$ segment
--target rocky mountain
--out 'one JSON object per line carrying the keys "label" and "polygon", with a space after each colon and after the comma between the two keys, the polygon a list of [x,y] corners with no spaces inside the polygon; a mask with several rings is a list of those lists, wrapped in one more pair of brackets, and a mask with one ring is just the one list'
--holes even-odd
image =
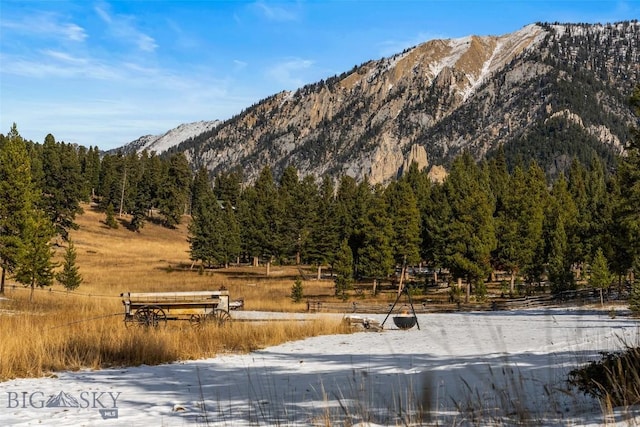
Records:
{"label": "rocky mountain", "polygon": [[391,57],[365,63],[347,72],[301,88],[295,92],[281,92],[261,101],[232,118],[172,148],[170,152],[185,152],[194,169],[203,166],[214,174],[240,167],[247,181],[252,181],[267,164],[276,175],[291,164],[303,175],[349,175],[361,180],[366,174],[372,183],[384,183],[397,176],[413,160],[423,167],[446,166],[461,151],[468,150],[478,159],[488,156],[499,146],[503,146],[509,162],[536,160],[551,174],[564,170],[574,156],[587,164],[595,152],[611,165],[616,154],[621,152],[635,119],[625,102],[635,84],[640,83],[640,24],[636,21],[602,25],[572,24],[533,24],[513,33],[500,36],[471,36],[458,39],[428,41]]}
{"label": "rocky mountain", "polygon": [[170,148],[178,145],[196,136],[200,135],[213,129],[221,123],[218,119],[213,121],[201,121],[179,125],[178,127],[172,129],[161,135],[145,135],[135,140],[116,150],[110,150],[114,152],[119,150],[125,153],[135,152],[140,153],[145,150],[159,154],[163,153]]}

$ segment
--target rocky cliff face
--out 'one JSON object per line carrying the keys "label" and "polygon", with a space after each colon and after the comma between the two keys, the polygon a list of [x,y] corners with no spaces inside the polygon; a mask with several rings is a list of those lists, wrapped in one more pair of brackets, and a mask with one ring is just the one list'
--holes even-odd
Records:
{"label": "rocky cliff face", "polygon": [[[499,145],[503,145],[509,155],[534,158],[549,170],[558,156],[571,156],[578,152],[620,152],[634,118],[624,103],[632,88],[640,79],[640,26],[636,21],[609,25],[530,25],[512,34],[484,37],[473,36],[451,40],[432,40],[385,59],[368,62],[340,75],[301,88],[294,93],[284,92],[273,95],[231,119],[173,149],[185,152],[194,167],[204,166],[214,173],[240,166],[247,181],[252,181],[267,164],[277,174],[289,165],[295,166],[302,175],[349,175],[361,180],[365,175],[374,183],[384,183],[395,177],[414,159],[422,167],[440,166],[436,175],[442,175],[442,167],[463,150],[469,150],[478,160],[488,155]],[[557,148],[562,138],[581,144],[579,148]]]}

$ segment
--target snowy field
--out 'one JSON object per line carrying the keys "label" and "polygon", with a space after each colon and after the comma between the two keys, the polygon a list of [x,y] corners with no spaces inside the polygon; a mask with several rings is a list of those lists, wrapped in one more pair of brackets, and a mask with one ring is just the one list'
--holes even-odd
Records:
{"label": "snowy field", "polygon": [[[608,312],[551,309],[518,311],[427,314],[418,316],[420,329],[397,330],[389,317],[383,331],[319,337],[288,343],[243,355],[222,355],[216,358],[157,366],[59,373],[51,378],[23,379],[0,383],[0,425],[84,426],[147,426],[351,425],[361,423],[375,425],[485,425],[491,423],[509,425],[525,418],[535,425],[640,425],[640,408],[626,409],[604,419],[598,402],[577,393],[567,394],[566,373],[579,364],[598,359],[600,353],[639,343],[639,323],[620,311],[613,319]],[[381,322],[385,315],[370,315]],[[252,316],[249,312],[235,315]]]}

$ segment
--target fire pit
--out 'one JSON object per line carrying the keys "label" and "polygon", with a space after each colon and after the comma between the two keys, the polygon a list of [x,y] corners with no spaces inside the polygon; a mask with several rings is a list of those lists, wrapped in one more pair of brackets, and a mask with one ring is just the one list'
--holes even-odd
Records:
{"label": "fire pit", "polygon": [[406,294],[410,305],[404,305],[400,311],[396,311],[393,317],[394,322],[397,327],[402,330],[412,329],[415,325],[419,330],[420,327],[414,308],[411,295],[408,291],[406,286],[399,292],[395,301],[391,306],[384,320],[381,325],[382,329],[385,323],[390,316],[394,313],[394,309],[402,294]]}
{"label": "fire pit", "polygon": [[402,314],[393,317],[394,324],[400,329],[406,330],[411,328],[415,326],[417,321],[416,317],[413,315],[406,314]]}

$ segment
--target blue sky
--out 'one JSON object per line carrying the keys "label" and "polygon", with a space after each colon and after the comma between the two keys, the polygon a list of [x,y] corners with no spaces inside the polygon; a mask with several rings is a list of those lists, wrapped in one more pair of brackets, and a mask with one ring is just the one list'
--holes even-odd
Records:
{"label": "blue sky", "polygon": [[14,121],[23,137],[40,142],[51,132],[57,140],[108,149],[118,147],[146,134],[161,134],[182,123],[201,120],[228,119],[267,96],[341,73],[369,60],[388,56],[434,38],[455,38],[470,35],[501,35],[538,21],[603,23],[640,18],[640,0],[604,1],[395,0],[341,1],[336,0],[262,1],[166,1],[158,0],[118,1],[0,0],[0,133],[7,133]]}

